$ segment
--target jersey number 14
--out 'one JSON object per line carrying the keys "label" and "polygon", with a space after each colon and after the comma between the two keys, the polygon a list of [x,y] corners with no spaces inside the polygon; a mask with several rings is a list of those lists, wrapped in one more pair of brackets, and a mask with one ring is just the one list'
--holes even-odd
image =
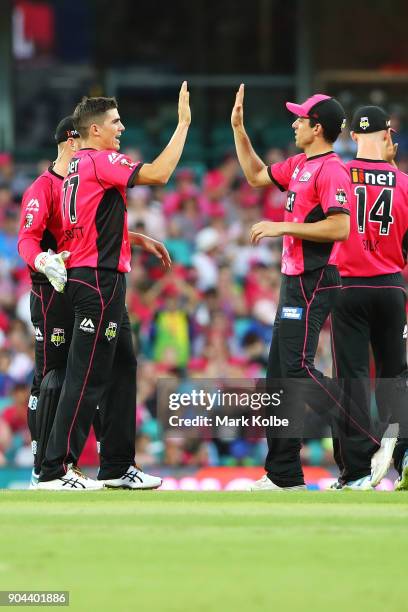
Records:
{"label": "jersey number 14", "polygon": [[[368,216],[368,221],[381,224],[379,230],[380,235],[389,235],[390,225],[395,221],[391,214],[392,210],[393,189],[384,188],[380,193],[370,210]],[[367,191],[365,186],[360,186],[355,188],[355,194],[357,197],[357,217],[358,233],[365,233],[366,219],[367,197]]]}

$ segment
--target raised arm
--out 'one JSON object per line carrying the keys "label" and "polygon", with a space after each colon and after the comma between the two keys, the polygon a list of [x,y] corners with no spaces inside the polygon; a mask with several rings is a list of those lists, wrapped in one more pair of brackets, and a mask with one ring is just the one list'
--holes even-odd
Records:
{"label": "raised arm", "polygon": [[171,176],[177,165],[181,156],[185,143],[189,126],[191,122],[191,113],[189,103],[189,92],[187,88],[187,83],[185,80],[182,84],[179,95],[178,112],[178,124],[168,144],[156,159],[151,163],[144,163],[139,172],[135,177],[133,184],[147,184],[151,185],[160,184],[166,184]]}
{"label": "raised arm", "polygon": [[231,123],[234,135],[235,145],[239,162],[249,184],[253,187],[260,187],[270,185],[271,181],[267,171],[267,167],[256,153],[246,132],[244,127],[243,116],[244,90],[244,84],[241,84],[236,95],[235,104],[232,110],[231,119]]}

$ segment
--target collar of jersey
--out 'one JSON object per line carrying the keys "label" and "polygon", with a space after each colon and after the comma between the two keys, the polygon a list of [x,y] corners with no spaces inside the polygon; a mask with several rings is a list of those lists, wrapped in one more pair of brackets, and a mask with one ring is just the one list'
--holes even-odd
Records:
{"label": "collar of jersey", "polygon": [[63,180],[64,177],[63,177],[57,173],[53,170],[53,166],[51,164],[48,169],[49,172],[58,178],[62,180]]}
{"label": "collar of jersey", "polygon": [[85,147],[87,148],[82,148],[78,150],[81,151],[93,150],[97,151],[97,149],[90,147]]}
{"label": "collar of jersey", "polygon": [[320,157],[326,156],[334,153],[334,151],[332,150],[325,153],[315,155],[307,158],[306,161],[308,161],[316,159]]}
{"label": "collar of jersey", "polygon": [[358,157],[354,158],[355,161],[362,161],[372,163],[390,163],[385,160],[375,159],[370,159]]}

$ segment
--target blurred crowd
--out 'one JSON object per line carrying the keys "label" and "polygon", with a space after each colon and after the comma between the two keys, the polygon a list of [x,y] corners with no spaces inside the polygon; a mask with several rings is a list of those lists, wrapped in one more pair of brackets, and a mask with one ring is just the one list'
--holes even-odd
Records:
{"label": "blurred crowd", "polygon": [[[157,259],[138,250],[133,251],[132,272],[128,276],[128,308],[138,353],[137,438],[137,461],[143,465],[192,466],[221,465],[259,465],[265,457],[265,441],[248,438],[242,433],[232,440],[221,436],[214,439],[182,439],[164,428],[157,412],[159,387],[164,378],[171,380],[174,390],[182,389],[185,379],[253,379],[264,378],[280,286],[281,239],[267,239],[255,248],[249,244],[250,227],[260,219],[283,220],[286,196],[272,184],[263,190],[254,190],[244,181],[234,153],[226,153],[217,166],[199,175],[192,168],[182,167],[177,170],[172,184],[164,188],[136,187],[128,192],[129,229],[147,234],[165,243],[173,260],[172,271],[164,272]],[[26,413],[33,371],[34,339],[29,310],[30,281],[26,267],[16,251],[21,195],[30,182],[48,166],[46,159],[35,167],[18,167],[9,153],[0,153],[0,466],[10,465],[31,466],[32,459]],[[322,424],[316,423],[316,439],[308,441],[303,450],[305,463],[320,464],[331,461],[329,433]],[[317,368],[331,376],[330,331],[326,328],[322,331],[317,356]],[[98,465],[95,437],[91,434],[81,459],[81,465]],[[356,149],[346,132],[336,144],[336,150],[345,159],[351,159]],[[270,149],[263,158],[268,164],[277,162],[296,151],[289,149]],[[408,148],[404,143],[399,152],[398,167],[408,172]],[[141,159],[138,150],[126,151],[133,159]]]}

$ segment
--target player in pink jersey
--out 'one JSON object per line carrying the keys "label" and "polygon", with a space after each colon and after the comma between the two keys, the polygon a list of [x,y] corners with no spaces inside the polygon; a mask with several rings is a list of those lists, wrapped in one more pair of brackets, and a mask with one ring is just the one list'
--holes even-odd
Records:
{"label": "player in pink jersey", "polygon": [[[408,489],[408,405],[406,391],[407,368],[406,347],[407,326],[405,285],[401,273],[405,265],[408,247],[408,176],[398,170],[393,161],[394,150],[389,117],[381,107],[367,106],[356,110],[351,124],[352,136],[358,147],[356,159],[347,163],[352,185],[351,204],[351,230],[348,242],[341,246],[337,259],[343,287],[332,314],[332,338],[335,374],[352,390],[352,396],[369,414],[371,398],[369,363],[369,348],[371,344],[376,370],[376,398],[382,421],[400,422],[400,437],[394,452],[394,464],[399,473],[396,489]],[[373,458],[371,479],[374,486],[385,474],[391,461],[396,438],[383,438],[381,451]],[[332,486],[340,489],[344,483],[343,472],[344,449],[341,440],[334,437],[335,457],[341,472],[340,480]],[[361,446],[367,445],[367,440],[361,439]]]}
{"label": "player in pink jersey", "polygon": [[[265,465],[266,475],[254,484],[253,490],[300,490],[305,488],[300,455],[304,403],[323,413],[330,411],[337,424],[341,426],[340,417],[347,409],[343,403],[341,388],[316,369],[314,362],[320,331],[332,308],[340,289],[340,277],[335,264],[340,241],[346,240],[349,233],[350,180],[346,167],[333,151],[333,144],[345,123],[343,108],[334,98],[317,93],[300,105],[287,102],[287,109],[298,117],[293,123],[296,145],[305,152],[267,167],[254,151],[243,124],[244,85],[240,85],[231,119],[238,158],[250,186],[259,187],[268,185],[271,181],[288,194],[284,222],[261,221],[252,227],[251,239],[254,245],[265,237],[283,236],[282,281],[279,306],[275,322],[267,372],[268,392],[280,391],[284,412],[292,423],[291,437],[278,437],[271,428],[267,428],[268,452]],[[348,479],[352,481],[360,475],[354,471],[354,464],[360,456],[360,450],[349,435],[347,441],[350,448],[347,458]],[[361,422],[358,407],[353,407],[352,433],[363,430],[370,439],[371,435]]]}
{"label": "player in pink jersey", "polygon": [[[73,119],[69,116],[60,121],[56,129],[55,138],[58,148],[57,160],[39,177],[30,186],[23,195],[18,246],[20,255],[28,265],[32,282],[30,301],[31,318],[35,331],[35,371],[28,409],[28,420],[34,457],[34,466],[30,487],[35,488],[48,440],[65,375],[65,371],[74,320],[74,315],[71,303],[62,291],[67,275],[63,259],[69,256],[68,251],[63,251],[65,238],[62,226],[61,203],[61,187],[67,172],[68,165],[79,146],[79,132],[74,128]],[[163,244],[142,235],[132,233],[132,241],[160,258],[166,263],[168,254]],[[97,412],[93,424],[98,441],[100,428]],[[63,252],[58,255],[49,254],[49,250]]]}
{"label": "player in pink jersey", "polygon": [[56,253],[63,250],[63,239],[60,206],[61,187],[69,162],[77,149],[79,134],[74,127],[72,117],[65,117],[58,125],[54,136],[58,147],[58,156],[55,162],[32,183],[23,195],[18,245],[20,255],[28,265],[32,282],[30,301],[31,318],[35,332],[35,371],[28,408],[28,423],[32,440],[34,467],[30,487],[34,488],[37,483],[41,462],[43,458],[65,373],[65,368],[72,331],[72,309],[66,296],[60,292],[66,280],[66,272],[63,260],[69,253],[63,253],[62,257],[48,252],[49,248]]}
{"label": "player in pink jersey", "polygon": [[[135,464],[136,361],[125,303],[126,281],[124,273],[130,270],[130,240],[127,228],[126,189],[138,184],[165,184],[175,169],[182,152],[191,119],[187,86],[184,81],[179,94],[178,125],[168,145],[151,164],[136,162],[119,153],[120,136],[124,129],[115,98],[84,98],[74,110],[74,123],[81,136],[83,147],[70,163],[62,192],[62,212],[65,246],[70,249],[67,290],[75,311],[75,321],[65,380],[38,485],[40,489],[82,490],[100,488],[104,484],[109,487],[137,489],[158,488],[162,479],[142,472]],[[101,465],[97,482],[79,477],[69,469],[70,460],[75,463],[81,452],[91,425],[96,406],[104,396],[100,455]]]}

